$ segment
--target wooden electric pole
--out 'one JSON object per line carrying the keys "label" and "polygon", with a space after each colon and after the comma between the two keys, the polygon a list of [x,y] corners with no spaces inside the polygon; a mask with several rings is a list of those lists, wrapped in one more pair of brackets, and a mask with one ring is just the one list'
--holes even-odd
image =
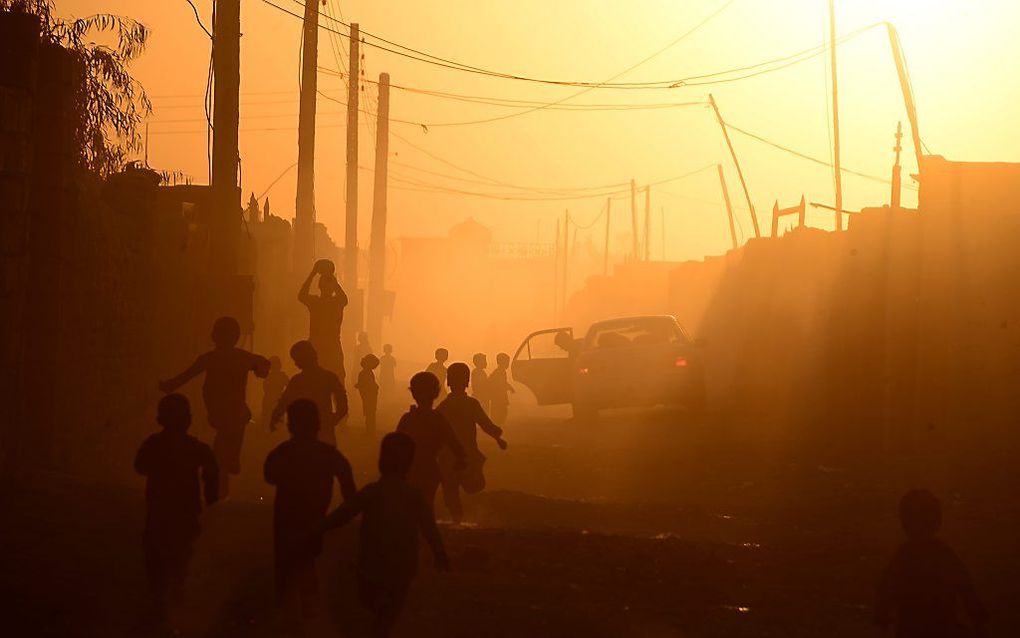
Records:
{"label": "wooden electric pole", "polygon": [[215,312],[233,313],[229,303],[233,278],[237,273],[237,250],[241,227],[241,202],[238,181],[239,156],[238,143],[240,64],[240,0],[217,0],[214,25],[213,66],[214,70],[213,141],[211,186],[212,212],[210,216],[210,273],[214,287],[212,299]]}
{"label": "wooden electric pole", "polygon": [[632,228],[632,258],[635,262],[640,258],[639,243],[639,229],[636,208],[636,183],[632,177],[631,184],[631,206]]}
{"label": "wooden electric pole", "polygon": [[357,236],[358,222],[359,101],[360,81],[360,31],[358,23],[352,23],[350,27],[349,69],[348,86],[346,146],[346,207],[344,253],[343,283],[351,302],[351,308],[348,313],[342,332],[343,343],[349,343],[352,335],[361,329],[364,308],[358,286],[358,240]]}
{"label": "wooden electric pole", "polygon": [[730,234],[732,243],[732,247],[734,250],[738,248],[738,241],[736,233],[734,216],[731,202],[726,183],[722,166],[719,163],[717,166],[720,183],[726,209]]}
{"label": "wooden electric pole", "polygon": [[899,122],[895,136],[895,144],[894,148],[895,156],[895,160],[892,172],[892,186],[890,204],[890,208],[894,211],[898,211],[901,206],[901,162],[902,140],[903,136],[902,129],[902,122]]}
{"label": "wooden electric pole", "polygon": [[554,321],[559,321],[559,291],[560,281],[559,272],[561,245],[561,223],[559,219],[556,220],[556,229],[554,249],[553,288],[553,309]]}
{"label": "wooden electric pole", "polygon": [[316,219],[314,177],[316,110],[317,92],[318,0],[305,0],[299,117],[297,182],[293,254],[294,271],[300,277],[309,269],[314,258],[314,228]]}
{"label": "wooden electric pole", "polygon": [[723,133],[724,137],[726,143],[738,174],[738,177],[742,187],[751,217],[755,238],[760,238],[761,235],[756,212],[750,198],[749,192],[740,164],[729,136],[727,126],[719,110],[713,95],[709,94],[710,105],[713,109]]}
{"label": "wooden electric pole", "polygon": [[379,77],[378,92],[377,129],[373,210],[371,232],[367,319],[370,338],[377,345],[382,343],[382,325],[386,302],[385,295],[385,272],[388,170],[388,145],[390,77],[388,73],[381,73]]}
{"label": "wooden electric pole", "polygon": [[570,249],[570,219],[569,210],[566,210],[564,214],[563,252],[562,281],[562,296],[561,300],[562,306],[562,312],[565,312],[568,298],[568,277]]}
{"label": "wooden electric pole", "polygon": [[650,232],[651,224],[650,191],[650,185],[645,187],[645,209],[644,232],[644,261],[649,261],[651,253],[651,230]]}
{"label": "wooden electric pole", "polygon": [[608,277],[609,271],[610,247],[611,210],[611,198],[607,197],[606,210],[605,244],[603,275]]}
{"label": "wooden electric pole", "polygon": [[836,26],[835,0],[829,0],[830,16],[830,48],[832,99],[833,133],[834,174],[835,194],[835,218],[837,231],[843,231],[843,204],[840,137],[838,87]]}

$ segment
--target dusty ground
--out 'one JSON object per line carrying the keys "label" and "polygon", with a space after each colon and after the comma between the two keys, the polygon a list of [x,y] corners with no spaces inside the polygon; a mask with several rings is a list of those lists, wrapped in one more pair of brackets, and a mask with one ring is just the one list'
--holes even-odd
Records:
{"label": "dusty ground", "polygon": [[[945,500],[947,538],[969,565],[994,618],[993,635],[1019,635],[1020,503],[1014,451],[1000,448],[979,454],[961,451],[848,459],[837,449],[807,449],[782,437],[748,436],[749,427],[691,423],[677,412],[620,413],[589,427],[566,422],[562,412],[520,408],[508,429],[509,451],[501,453],[488,443],[490,490],[468,501],[470,525],[443,529],[456,570],[439,575],[425,564],[398,629],[401,636],[628,636],[657,638],[691,636],[878,636],[869,623],[874,581],[898,540],[894,509],[900,493],[912,486],[929,486]],[[0,496],[4,518],[0,533],[5,559],[0,575],[1,616],[17,629],[10,636],[127,636],[145,600],[140,555],[142,481],[121,482],[37,473],[6,484]],[[253,430],[246,456],[246,473],[231,500],[208,510],[179,624],[183,636],[273,636],[270,566],[270,492],[260,481],[261,458],[275,439]],[[320,563],[328,611],[314,635],[363,636],[369,619],[356,603],[352,570],[354,529],[332,535]],[[363,482],[373,477],[376,441],[354,425],[340,440]]]}

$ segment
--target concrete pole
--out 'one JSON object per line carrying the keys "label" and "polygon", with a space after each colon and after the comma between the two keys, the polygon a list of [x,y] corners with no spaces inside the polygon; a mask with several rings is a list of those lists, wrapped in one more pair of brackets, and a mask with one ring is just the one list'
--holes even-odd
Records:
{"label": "concrete pole", "polygon": [[381,73],[379,77],[375,168],[374,199],[371,234],[368,303],[368,332],[373,343],[382,345],[382,328],[385,300],[385,265],[386,243],[387,205],[389,105],[389,73]]}
{"label": "concrete pole", "polygon": [[319,12],[317,0],[306,0],[304,17],[300,100],[299,113],[297,182],[293,253],[294,274],[302,278],[310,268],[314,258],[314,227],[316,218],[314,176],[317,81],[318,18]]}
{"label": "concrete pole", "polygon": [[611,198],[607,197],[606,210],[605,244],[604,259],[603,275],[608,277],[609,271],[610,245],[611,212]]}
{"label": "concrete pole", "polygon": [[730,198],[726,184],[722,166],[719,164],[717,168],[728,219],[729,228],[733,249],[738,249],[738,242],[735,227],[734,215]]}
{"label": "concrete pole", "polygon": [[228,288],[237,272],[237,249],[241,226],[241,203],[238,182],[238,141],[240,66],[240,0],[217,0],[213,29],[215,41],[213,64],[215,77],[213,116],[214,126],[211,185],[213,213],[210,217],[210,274],[216,282],[213,286],[224,289],[214,291],[213,298],[216,313],[229,311],[226,300],[230,297]]}
{"label": "concrete pole", "polygon": [[843,202],[841,164],[838,86],[836,29],[835,0],[829,0],[830,16],[830,47],[832,98],[833,132],[834,171],[835,189],[835,219],[837,231],[843,231]]}

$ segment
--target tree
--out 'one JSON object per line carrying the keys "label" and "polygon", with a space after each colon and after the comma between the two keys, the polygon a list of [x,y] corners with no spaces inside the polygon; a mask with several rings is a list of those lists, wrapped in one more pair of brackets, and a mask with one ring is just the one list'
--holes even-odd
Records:
{"label": "tree", "polygon": [[[132,18],[108,14],[98,14],[65,22],[55,17],[53,0],[0,0],[0,12],[25,13],[38,17],[41,24],[41,37],[44,42],[62,47],[75,57],[83,70],[80,83],[76,88],[75,140],[79,153],[79,165],[85,170],[104,176],[121,169],[131,152],[139,150],[141,146],[140,126],[143,120],[151,111],[151,104],[143,87],[128,73],[128,67],[144,50],[150,34],[148,27]],[[103,33],[113,36],[113,46],[92,42],[88,37]]]}

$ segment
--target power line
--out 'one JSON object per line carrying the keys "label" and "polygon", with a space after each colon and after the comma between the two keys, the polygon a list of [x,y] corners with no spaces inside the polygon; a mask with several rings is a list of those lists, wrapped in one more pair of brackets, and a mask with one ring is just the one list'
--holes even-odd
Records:
{"label": "power line", "polygon": [[[739,133],[777,149],[814,163],[831,168],[833,164],[827,161],[801,152],[773,141],[741,128],[735,126],[727,122],[724,122],[725,126],[729,129]],[[891,181],[882,177],[861,172],[843,167],[841,167],[841,172],[878,182],[890,185]],[[904,185],[905,188],[916,190],[918,189],[911,185]]]}

